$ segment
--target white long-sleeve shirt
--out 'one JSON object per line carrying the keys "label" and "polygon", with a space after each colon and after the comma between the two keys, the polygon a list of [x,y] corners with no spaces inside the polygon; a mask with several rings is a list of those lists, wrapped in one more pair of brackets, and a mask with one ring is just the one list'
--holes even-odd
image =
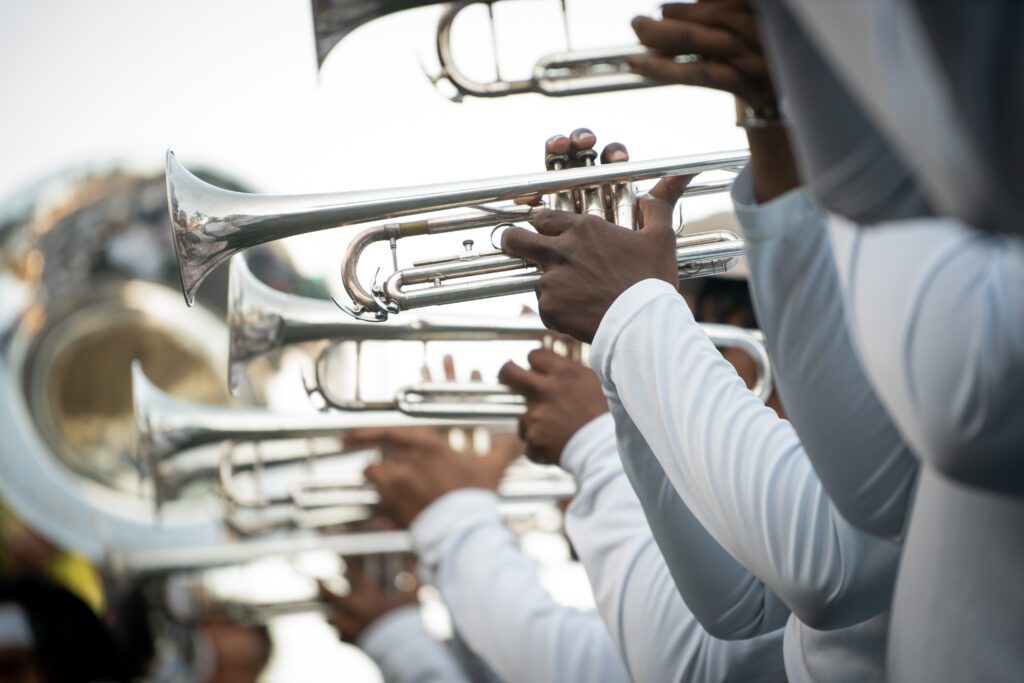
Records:
{"label": "white long-sleeve shirt", "polygon": [[427,632],[423,624],[418,606],[409,606],[396,609],[380,617],[361,634],[356,643],[378,666],[385,683],[468,683],[471,679],[466,676],[457,659],[445,645]]}
{"label": "white long-sleeve shirt", "polygon": [[856,624],[884,612],[888,608],[899,552],[898,546],[856,530],[837,513],[810,464],[793,428],[751,393],[700,328],[675,288],[663,281],[644,280],[620,295],[603,318],[591,349],[591,360],[611,400],[620,402],[648,444],[687,507],[724,548],[775,592],[807,626],[830,629]]}
{"label": "white long-sleeve shirt", "polygon": [[922,459],[948,476],[972,484],[1019,495],[1024,494],[1024,424],[1019,407],[1024,403],[1024,239],[980,233],[950,219],[908,220],[863,230],[836,217],[831,223],[833,249],[851,331],[866,370],[887,409]]}
{"label": "white long-sleeve shirt", "polygon": [[562,463],[575,475],[579,488],[567,514],[568,531],[593,583],[600,613],[558,605],[540,585],[534,563],[523,555],[499,516],[496,496],[489,491],[465,489],[444,495],[418,516],[410,528],[421,562],[446,601],[456,628],[470,647],[505,681],[728,681],[785,681],[782,658],[782,634],[779,629],[748,641],[728,642],[714,639],[704,631],[677,592],[618,459],[611,420],[607,417],[590,423],[574,437]]}
{"label": "white long-sleeve shirt", "polygon": [[893,681],[1017,680],[1024,665],[1024,588],[1019,579],[1024,560],[1024,472],[1024,421],[1019,408],[1024,392],[1024,251],[1021,239],[979,234],[951,220],[905,221],[862,230],[832,216],[830,223],[832,243],[850,331],[863,365],[882,402],[924,463],[908,530],[893,611],[889,669]]}
{"label": "white long-sleeve shirt", "polygon": [[919,463],[881,403],[856,356],[844,316],[842,294],[826,226],[826,215],[807,188],[798,188],[761,205],[756,202],[751,172],[746,168],[733,183],[732,198],[744,234],[751,293],[771,357],[776,385],[790,419],[825,490],[844,517],[856,527],[886,538],[899,539],[905,528]]}
{"label": "white long-sleeve shirt", "polygon": [[419,514],[409,529],[427,579],[438,588],[451,614],[452,622],[467,644],[502,679],[511,683],[524,682],[590,681],[616,683],[630,680],[598,614],[558,604],[540,584],[536,564],[524,555],[499,514],[498,499],[494,492],[478,489],[461,489],[444,495]]}
{"label": "white long-sleeve shirt", "polygon": [[679,592],[705,627],[724,638],[743,638],[785,624],[784,655],[786,673],[790,683],[825,681],[832,683],[859,683],[884,680],[884,654],[888,622],[884,613],[853,626],[825,631],[815,630],[800,622],[764,583],[723,552],[683,504],[643,437],[620,403],[614,397],[609,404],[615,420],[619,448],[627,474],[642,503],[654,536],[668,563]]}
{"label": "white long-sleeve shirt", "polygon": [[[743,640],[724,641],[712,637],[702,627],[680,595],[645,518],[643,510],[624,473],[616,444],[614,419],[606,414],[588,423],[573,436],[562,455],[561,464],[577,481],[578,491],[566,513],[566,530],[590,579],[600,613],[633,681],[785,681],[782,642],[785,611],[776,625],[764,635]],[[716,590],[737,570],[747,574],[707,534],[680,504],[692,544],[682,550],[690,555],[691,569],[704,575],[692,583],[712,593],[733,592],[735,582],[724,590]],[[729,619],[729,614],[719,614],[720,619]]]}

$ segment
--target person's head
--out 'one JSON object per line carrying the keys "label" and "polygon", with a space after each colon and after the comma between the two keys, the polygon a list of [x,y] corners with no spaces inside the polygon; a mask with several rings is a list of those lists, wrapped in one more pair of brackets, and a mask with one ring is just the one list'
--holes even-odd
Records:
{"label": "person's head", "polygon": [[65,683],[126,680],[122,670],[122,663],[111,633],[97,615],[80,599],[63,587],[40,578],[19,578],[0,581],[0,683]]}
{"label": "person's head", "polygon": [[[748,329],[758,329],[758,324],[748,285],[746,280],[716,277],[702,278],[694,291],[689,292],[687,297],[691,304],[695,319],[699,322],[731,325]],[[736,370],[738,375],[744,380],[748,387],[753,387],[757,379],[758,369],[755,359],[740,349],[730,348],[722,348],[721,352],[723,356]],[[767,402],[780,416],[786,417],[777,392],[773,391]]]}

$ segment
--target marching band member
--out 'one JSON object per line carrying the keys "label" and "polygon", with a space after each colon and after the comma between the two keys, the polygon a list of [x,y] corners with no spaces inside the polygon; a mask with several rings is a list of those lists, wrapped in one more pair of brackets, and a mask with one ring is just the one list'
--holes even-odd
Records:
{"label": "marching band member", "polygon": [[[841,148],[826,150],[829,155],[802,159],[810,183],[802,188],[787,129],[778,120],[748,126],[747,135],[752,154],[750,167],[739,175],[731,194],[743,230],[752,282],[751,290],[769,346],[777,383],[792,421],[826,490],[846,519],[863,530],[890,539],[902,538],[918,469],[917,462],[876,395],[856,357],[844,319],[841,293],[823,223],[825,214],[812,197],[812,190],[839,207],[872,212],[896,210],[891,203],[882,207],[866,206],[862,196],[887,198],[887,194],[862,187],[851,193],[848,182],[834,185],[821,179],[838,179],[834,170],[819,167]],[[699,71],[710,67],[706,61],[686,66],[654,53],[634,63],[634,70],[666,81],[725,89],[762,112],[779,112],[773,81],[760,58],[754,18],[747,2],[666,6],[663,21],[639,17],[633,23],[641,42],[666,54],[690,53],[728,30],[747,39],[733,44],[729,59],[715,63],[725,72]],[[858,119],[858,124],[844,127],[848,137],[831,144],[863,145],[866,119]],[[788,98],[797,95],[822,101],[821,82],[831,74],[822,68],[816,89],[786,90]],[[837,106],[850,116],[858,110],[850,100],[829,98],[821,106]],[[792,64],[804,70],[823,67],[821,61],[806,53]],[[863,180],[894,183],[893,176],[863,173]],[[800,36],[798,26],[787,25],[787,35]],[[833,78],[837,98],[847,97]],[[910,201],[901,210],[916,211]]]}
{"label": "marching band member", "polygon": [[[408,524],[423,564],[448,605],[454,624],[471,648],[505,681],[617,681],[634,680],[767,681],[784,680],[780,629],[755,638],[731,642],[714,639],[703,630],[676,591],[636,499],[619,465],[606,406],[593,375],[589,373],[590,391],[580,394],[567,385],[556,435],[549,449],[576,478],[579,489],[567,511],[567,531],[590,575],[602,577],[595,591],[601,615],[558,605],[540,585],[534,564],[521,553],[514,538],[502,523],[491,485],[482,486],[463,455],[452,451],[443,439],[428,431],[371,430],[354,435],[355,443],[383,443],[389,457],[366,472],[380,492],[382,504],[401,523]],[[724,558],[723,568],[734,564],[694,520],[689,523],[702,540],[690,550]],[[706,572],[708,582],[721,581],[721,574]]]}
{"label": "marching band member", "polygon": [[[1009,656],[1024,635],[1024,593],[1007,590],[1024,560],[1017,542],[1024,519],[1020,495],[1024,482],[1020,454],[1024,431],[1014,412],[1021,393],[1020,289],[1022,256],[1020,239],[982,236],[951,219],[911,218],[932,215],[935,207],[990,230],[1019,231],[1019,220],[997,193],[1006,187],[981,171],[1000,164],[992,155],[990,127],[979,137],[976,116],[984,101],[950,100],[932,108],[914,95],[938,81],[905,78],[908,63],[934,78],[938,69],[954,84],[966,71],[950,71],[948,54],[929,67],[922,58],[920,32],[898,30],[912,17],[902,8],[879,6],[883,14],[860,13],[803,2],[762,2],[760,18],[773,64],[787,94],[794,136],[809,183],[829,209],[875,227],[866,231],[832,218],[831,247],[823,236],[829,219],[813,210],[804,214],[800,236],[780,241],[778,252],[757,266],[758,239],[749,241],[755,278],[767,278],[754,294],[782,301],[795,295],[773,290],[772,274],[792,268],[796,297],[803,291],[832,309],[844,308],[851,330],[839,333],[844,319],[832,313],[833,331],[852,343],[871,382],[841,383],[848,404],[861,408],[861,428],[834,420],[828,430],[837,444],[853,443],[873,433],[891,454],[915,452],[926,462],[918,480],[910,529],[888,524],[880,531],[905,531],[907,539],[895,601],[889,669],[894,680],[1013,680],[1022,662]],[[862,482],[865,502],[898,490],[897,483],[909,480],[902,455]],[[855,56],[867,43],[856,22],[885,15],[893,21],[874,21],[871,30],[893,32],[867,60]],[[978,15],[962,15],[963,34],[973,40],[1002,32],[990,23],[983,28]],[[934,23],[947,8],[917,5],[925,31],[950,26]],[[897,148],[930,193],[927,199],[905,172],[892,173],[902,162],[890,151]],[[789,393],[813,405],[825,392],[797,382]],[[850,199],[845,205],[833,202],[814,185],[823,172],[830,186]],[[877,89],[886,79],[914,102],[914,110],[900,109],[896,90]],[[851,78],[861,104],[831,75],[832,66]],[[834,59],[827,66],[803,30],[806,25]],[[988,156],[980,166],[969,145],[988,136]],[[792,261],[795,249],[817,265],[811,271]],[[932,125],[960,115],[975,125]],[[885,140],[865,113],[875,115],[890,136]],[[803,368],[821,366],[809,349]],[[913,59],[877,58],[909,50]],[[788,372],[779,362],[780,381],[785,392]],[[875,78],[874,100],[864,79]],[[951,319],[962,333],[948,334]],[[852,114],[860,115],[857,127],[848,125]],[[853,366],[852,354],[835,354]],[[803,25],[785,10],[790,3]],[[887,435],[898,424],[898,439]],[[976,486],[999,492],[989,496]]]}
{"label": "marching band member", "polygon": [[[634,446],[650,443],[667,475],[695,515],[725,548],[795,611],[789,641],[808,643],[799,630],[809,626],[830,629],[856,625],[857,638],[840,632],[833,635],[843,645],[829,650],[835,658],[825,676],[831,678],[846,669],[859,681],[863,675],[842,658],[873,660],[873,677],[881,679],[887,609],[899,552],[898,547],[855,530],[834,510],[791,428],[749,393],[707,339],[676,292],[677,275],[672,254],[671,203],[647,197],[641,202],[645,227],[635,233],[605,224],[601,219],[560,212],[541,212],[533,223],[541,235],[510,229],[503,237],[504,250],[538,263],[545,271],[537,288],[541,314],[548,324],[585,342],[593,339],[592,360],[605,385],[614,411],[620,396],[626,409],[615,416],[632,416],[645,438],[631,440]],[[800,665],[811,660],[792,658],[791,677],[816,675]],[[623,459],[643,463],[649,454],[628,452],[620,439]],[[680,183],[663,182],[659,189],[678,198]],[[807,525],[796,543],[790,532],[794,524]],[[607,334],[594,337],[598,321]],[[646,397],[652,389],[658,397],[653,405]],[[641,281],[655,273],[661,283]],[[628,337],[617,357],[613,348]],[[591,248],[578,242],[584,233]],[[621,360],[617,374],[610,365]],[[630,429],[620,425],[620,437]],[[678,385],[676,396],[667,389]]]}

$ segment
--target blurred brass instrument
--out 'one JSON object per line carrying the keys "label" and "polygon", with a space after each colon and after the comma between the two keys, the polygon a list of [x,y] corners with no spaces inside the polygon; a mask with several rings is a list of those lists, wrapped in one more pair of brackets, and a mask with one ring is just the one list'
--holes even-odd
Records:
{"label": "blurred brass instrument", "polygon": [[[523,398],[501,385],[480,383],[422,382],[403,388],[389,401],[367,402],[359,397],[358,354],[362,342],[386,339],[400,339],[420,341],[538,341],[581,360],[586,356],[585,346],[551,333],[535,314],[512,317],[487,317],[428,316],[369,325],[341,317],[330,302],[278,292],[258,280],[251,272],[242,256],[232,257],[229,276],[228,326],[230,342],[229,364],[232,384],[239,382],[248,363],[260,356],[296,343],[316,341],[356,343],[356,395],[348,400],[334,396],[325,377],[326,349],[315,358],[312,388],[322,399],[325,407],[343,410],[392,410],[416,417],[475,419],[498,419],[519,416],[524,410]],[[752,391],[765,401],[773,389],[771,364],[760,331],[719,324],[701,324],[710,339],[718,348],[738,348],[752,357],[758,370],[758,379]]]}
{"label": "blurred brass instrument", "polygon": [[[269,287],[254,276],[242,254],[231,258],[229,271],[227,320],[229,343],[229,384],[234,392],[241,382],[247,365],[255,358],[296,343],[330,340],[373,341],[391,340],[438,341],[545,340],[553,335],[535,315],[516,318],[506,316],[472,317],[438,314],[408,317],[371,325],[340,314],[337,307],[329,301],[287,294]],[[364,409],[375,406],[363,404]]]}
{"label": "blurred brass instrument", "polygon": [[[397,412],[375,412],[290,415],[254,408],[240,408],[197,404],[172,398],[150,383],[137,363],[132,367],[133,396],[139,433],[139,460],[154,482],[156,506],[177,497],[186,484],[202,480],[216,481],[218,493],[226,507],[225,521],[239,534],[250,536],[282,529],[316,529],[366,521],[377,507],[379,498],[359,476],[313,476],[316,461],[348,454],[337,442],[348,430],[365,427],[431,426],[471,431],[488,423],[457,419],[414,419]],[[572,495],[576,488],[570,475],[524,463],[509,468],[499,490],[504,505],[551,503]],[[308,476],[295,478],[281,494],[264,492],[260,479],[267,471],[305,465]],[[318,449],[310,444],[265,454],[263,447],[272,442],[309,442],[323,437],[335,441],[334,448]],[[190,451],[216,444],[221,446],[215,459],[189,458]],[[246,491],[235,482],[240,473],[253,474],[254,490]],[[238,446],[244,442],[254,446],[249,453],[241,453]],[[491,422],[490,427],[502,427],[501,423]]]}
{"label": "blurred brass instrument", "polygon": [[[594,50],[570,50],[545,56],[537,61],[529,78],[517,80],[507,80],[501,76],[494,30],[493,0],[460,0],[449,5],[439,20],[436,39],[437,54],[441,69],[440,75],[432,79],[435,83],[442,79],[452,84],[458,93],[449,99],[460,102],[463,97],[500,97],[518,94],[533,93],[549,96],[569,96],[637,89],[665,85],[665,83],[648,79],[630,71],[626,58],[646,51],[638,45]],[[457,66],[452,45],[452,32],[457,16],[471,5],[486,5],[492,26],[491,33],[495,64],[495,79],[489,82],[481,82],[471,79]],[[569,19],[565,1],[561,1],[561,10],[567,46],[569,42],[568,29]]]}
{"label": "blurred brass instrument", "polygon": [[[569,32],[570,19],[565,0],[561,0],[559,8],[565,35],[565,51],[546,55],[537,60],[530,75],[525,78],[510,80],[502,77],[496,37],[494,9],[495,0],[460,0],[447,5],[438,22],[435,41],[440,73],[430,78],[435,85],[443,81],[451,84],[455,91],[449,98],[457,102],[467,96],[489,98],[528,93],[550,96],[567,96],[628,90],[665,85],[630,72],[626,60],[627,56],[645,51],[638,45],[591,50],[572,50]],[[420,0],[312,0],[318,63],[322,65],[328,53],[350,32],[362,24],[385,15],[415,7],[442,3]],[[454,55],[452,32],[457,18],[473,5],[483,5],[487,9],[496,75],[492,81],[482,82],[471,79],[457,64]],[[690,61],[693,57],[683,56],[679,61]]]}
{"label": "blurred brass instrument", "polygon": [[[311,195],[257,195],[224,190],[200,180],[185,169],[168,150],[166,161],[167,197],[185,301],[191,304],[202,281],[220,264],[235,253],[263,243],[305,233],[378,220],[468,206],[480,207],[468,222],[464,217],[427,219],[383,226],[361,242],[454,231],[475,227],[504,225],[528,217],[530,207],[483,207],[487,203],[550,194],[555,202],[566,195],[584,197],[592,210],[610,194],[602,188],[608,185],[617,213],[624,217],[632,214],[631,185],[633,181],[712,171],[736,171],[750,156],[744,151],[697,155],[650,161],[567,168],[552,164],[554,170],[509,177],[395,189]],[[538,276],[535,268],[523,260],[492,252],[459,257],[395,273],[383,300],[360,296],[353,313],[369,320],[383,320],[392,310],[496,296],[532,290]],[[722,273],[742,252],[742,240],[722,233],[713,238],[685,238],[677,250],[684,276]],[[528,274],[498,278],[490,281],[461,283],[403,299],[400,286],[522,269]],[[716,183],[713,190],[700,185],[688,189],[689,194],[723,190],[727,183]],[[346,261],[345,274],[351,279],[353,263]],[[347,281],[350,294],[360,290]]]}

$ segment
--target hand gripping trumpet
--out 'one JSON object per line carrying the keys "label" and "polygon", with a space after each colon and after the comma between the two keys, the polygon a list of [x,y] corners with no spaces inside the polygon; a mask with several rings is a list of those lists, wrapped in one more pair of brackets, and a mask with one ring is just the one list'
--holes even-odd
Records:
{"label": "hand gripping trumpet", "polygon": [[[236,253],[265,242],[327,229],[463,207],[470,207],[540,195],[565,196],[569,194],[596,196],[604,186],[616,188],[641,180],[712,171],[737,171],[750,157],[746,151],[705,154],[649,161],[558,169],[510,177],[383,190],[305,195],[265,195],[231,192],[204,182],[186,170],[169,150],[166,159],[168,206],[185,299],[190,306],[200,285],[213,269]],[[497,278],[488,284],[462,283],[440,297],[436,291],[415,300],[381,300],[360,294],[355,312],[369,319],[384,319],[391,310],[526,291],[532,289],[536,274]],[[452,219],[440,217],[383,226],[375,234],[384,240],[504,224],[527,217],[529,208],[506,206],[479,208],[467,225],[466,217]],[[499,253],[428,264],[423,268],[394,274],[403,285],[427,281],[432,282],[532,267],[520,259],[512,259]],[[695,261],[686,254],[680,269],[707,274],[726,268],[742,251],[742,241],[729,233],[721,233],[715,243],[683,244],[682,250],[692,246],[701,256]],[[724,190],[725,182],[688,188],[688,194]],[[628,199],[618,203],[627,214]]]}
{"label": "hand gripping trumpet", "polygon": [[[359,479],[310,477],[297,481],[282,494],[264,493],[259,478],[266,469],[312,464],[319,459],[346,454],[344,450],[316,452],[310,448],[263,455],[258,446],[265,443],[343,436],[347,430],[364,427],[407,427],[411,425],[461,429],[508,426],[508,422],[410,418],[400,413],[379,411],[355,413],[288,415],[262,409],[212,406],[173,399],[150,382],[136,360],[132,367],[133,400],[138,431],[140,463],[153,478],[156,506],[176,497],[185,485],[202,479],[217,480],[219,493],[229,509],[227,520],[239,532],[250,535],[282,528],[320,528],[365,520],[377,505],[378,496]],[[506,505],[550,503],[572,495],[575,489],[571,478],[525,463],[511,467],[498,491]],[[257,492],[243,492],[236,484],[236,474],[251,471],[256,477]],[[187,456],[198,448],[218,444],[222,447],[214,461]],[[257,445],[249,457],[243,458],[236,447],[240,442]]]}
{"label": "hand gripping trumpet", "polygon": [[[229,362],[232,383],[240,380],[247,364],[257,357],[299,342],[357,342],[357,354],[361,342],[388,339],[400,339],[422,341],[457,341],[516,340],[537,341],[549,346],[566,345],[566,351],[582,360],[586,349],[574,342],[565,342],[547,330],[536,315],[513,317],[469,318],[437,315],[391,320],[378,325],[368,325],[342,317],[330,302],[287,294],[275,290],[256,279],[241,256],[235,256],[230,263],[228,319],[230,345]],[[324,372],[324,355],[320,353],[315,362],[314,388],[328,407],[343,410],[395,410],[414,417],[492,419],[516,417],[525,410],[522,398],[501,385],[480,383],[418,383],[401,389],[391,401],[365,402],[358,395],[351,399],[337,398],[331,391]],[[758,369],[758,380],[752,391],[766,401],[773,388],[771,365],[760,332],[727,325],[703,324],[703,329],[718,348],[739,348],[754,359]]]}

